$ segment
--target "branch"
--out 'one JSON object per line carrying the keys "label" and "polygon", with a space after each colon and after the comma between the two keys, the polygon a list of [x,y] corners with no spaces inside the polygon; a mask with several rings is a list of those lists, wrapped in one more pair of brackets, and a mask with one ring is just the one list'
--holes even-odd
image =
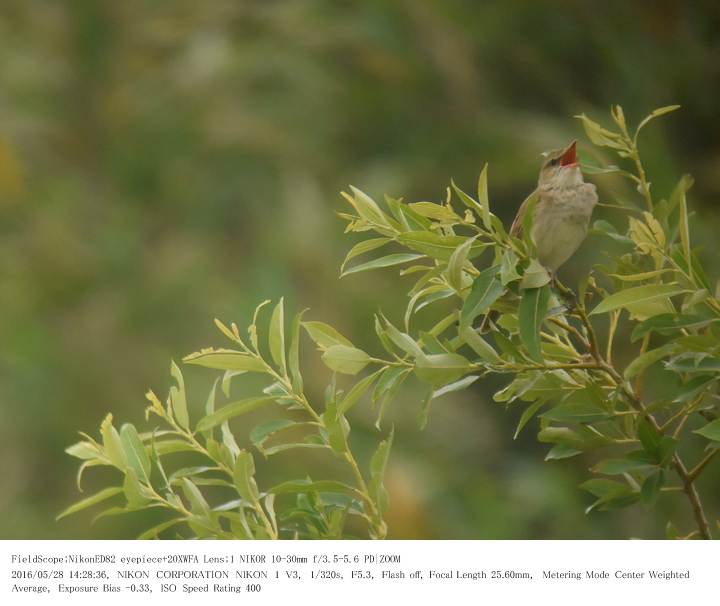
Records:
{"label": "branch", "polygon": [[[642,401],[637,394],[614,367],[604,359],[600,351],[596,334],[582,303],[580,303],[573,312],[580,319],[587,333],[590,353],[600,367],[624,393],[633,407],[644,417],[659,434],[663,435],[663,429],[654,417],[650,414]],[[681,479],[684,491],[691,505],[700,536],[706,539],[712,539],[709,526],[699,495],[693,482],[695,478],[686,468],[680,456],[676,453],[673,457],[672,464]],[[572,290],[566,287],[556,280],[555,284],[563,296],[576,298]]]}

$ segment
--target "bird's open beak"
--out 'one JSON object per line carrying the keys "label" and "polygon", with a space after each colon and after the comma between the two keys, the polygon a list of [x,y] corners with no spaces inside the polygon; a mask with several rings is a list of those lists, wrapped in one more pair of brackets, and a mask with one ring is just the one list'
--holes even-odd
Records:
{"label": "bird's open beak", "polygon": [[571,166],[577,164],[576,149],[576,141],[574,140],[564,151],[560,159],[560,166],[562,167]]}

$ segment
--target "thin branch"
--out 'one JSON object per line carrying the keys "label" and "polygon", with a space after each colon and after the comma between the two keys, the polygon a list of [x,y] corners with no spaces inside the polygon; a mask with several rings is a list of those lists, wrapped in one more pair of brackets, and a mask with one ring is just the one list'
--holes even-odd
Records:
{"label": "thin branch", "polygon": [[720,450],[716,449],[709,453],[690,471],[688,475],[690,480],[693,481],[703,472],[706,467],[718,453]]}

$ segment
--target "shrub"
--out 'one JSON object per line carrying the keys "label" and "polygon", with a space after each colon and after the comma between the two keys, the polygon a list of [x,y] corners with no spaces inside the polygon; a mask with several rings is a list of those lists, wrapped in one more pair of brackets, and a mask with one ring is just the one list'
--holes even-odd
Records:
{"label": "shrub", "polygon": [[[720,303],[691,245],[686,195],[693,179],[684,175],[667,198],[655,199],[638,151],[638,134],[652,120],[678,107],[656,109],[630,134],[621,107],[612,107],[612,130],[579,115],[591,143],[616,154],[628,168],[584,166],[586,174],[616,172],[637,188],[643,209],[622,198],[610,205],[627,227],[596,220],[592,230],[623,250],[587,273],[573,291],[552,276],[534,259],[532,241],[511,237],[491,210],[487,188],[487,165],[480,175],[476,198],[452,184],[443,203],[407,203],[386,196],[382,206],[357,188],[343,194],[350,207],[346,230],[370,235],[350,250],[341,266],[342,275],[396,266],[415,279],[403,320],[395,323],[379,313],[373,320],[381,354],[365,353],[328,324],[305,320],[301,311],[287,325],[283,300],[274,305],[269,321],[261,322],[267,301],[259,305],[246,331],[214,321],[232,347],[205,349],[187,356],[183,362],[221,371],[199,419],[192,421],[182,371],[173,362],[171,371],[175,382],[164,405],[151,390],[146,415],[159,418],[163,426],[140,434],[131,423],[116,429],[111,414],[102,422],[99,441],[87,436],[66,451],[82,460],[77,482],[88,467],[113,466],[123,480],[69,507],[60,517],[122,495],[126,504],[105,510],[102,515],[156,508],[168,510],[169,518],[140,536],[158,538],[171,529],[179,535],[206,538],[337,538],[353,536],[385,537],[387,499],[383,479],[394,433],[385,429],[370,460],[361,464],[353,450],[347,414],[368,396],[377,411],[377,427],[405,381],[413,377],[425,386],[418,424],[426,425],[433,398],[466,388],[490,373],[507,375],[510,382],[493,397],[499,404],[521,408],[516,435],[536,416],[539,420],[538,441],[552,445],[546,459],[566,459],[593,450],[598,458],[582,488],[596,498],[587,511],[625,507],[641,502],[651,506],[663,492],[682,491],[690,505],[696,529],[684,536],[712,538],[695,482],[720,449],[716,391],[720,372]],[[272,419],[245,431],[256,452],[267,458],[292,449],[312,449],[341,461],[346,471],[336,478],[320,478],[311,470],[269,488],[256,479],[253,453],[239,447],[229,421],[260,408],[272,410]],[[303,329],[315,344],[332,375],[322,403],[311,402],[304,393],[299,340]],[[230,400],[230,385],[251,372],[266,379],[262,392],[241,400]],[[622,369],[612,353],[621,324],[637,351]],[[442,305],[449,312],[433,326],[415,327],[415,312],[430,305]],[[671,387],[655,394],[642,381],[650,368],[662,368]],[[689,467],[680,455],[685,443],[705,439],[705,455]],[[187,467],[172,466],[172,454],[190,452],[197,464]],[[343,390],[338,387],[338,376],[362,377]],[[602,341],[598,336],[600,322],[608,322]],[[677,534],[670,522],[668,536]]]}

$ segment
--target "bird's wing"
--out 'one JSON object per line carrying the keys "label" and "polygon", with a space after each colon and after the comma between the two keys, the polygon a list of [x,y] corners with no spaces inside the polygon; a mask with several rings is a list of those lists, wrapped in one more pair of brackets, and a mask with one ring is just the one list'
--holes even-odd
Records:
{"label": "bird's wing", "polygon": [[538,189],[535,189],[524,201],[520,207],[511,226],[510,235],[518,238],[522,238],[525,219],[526,214],[531,207],[535,205],[539,196]]}

